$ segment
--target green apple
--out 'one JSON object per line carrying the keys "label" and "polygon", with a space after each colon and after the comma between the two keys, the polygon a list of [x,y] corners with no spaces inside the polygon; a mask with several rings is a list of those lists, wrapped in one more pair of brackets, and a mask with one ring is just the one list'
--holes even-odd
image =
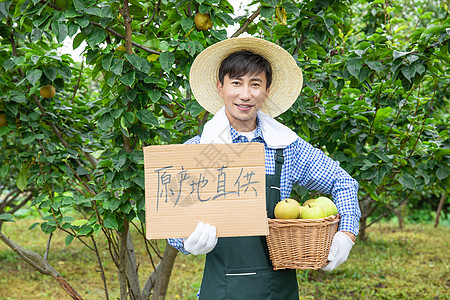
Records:
{"label": "green apple", "polygon": [[277,203],[274,210],[275,218],[280,219],[296,219],[299,217],[300,211],[300,205],[295,199],[287,198]]}
{"label": "green apple", "polygon": [[318,219],[327,217],[326,211],[325,210],[320,204],[313,202],[311,203],[306,205],[303,209],[301,214],[301,218],[304,219]]}
{"label": "green apple", "polygon": [[315,202],[316,199],[310,199],[306,201],[301,205],[304,206],[305,206],[311,203]]}
{"label": "green apple", "polygon": [[299,206],[299,217],[297,218],[301,219],[302,217],[302,211],[304,207],[305,206]]}
{"label": "green apple", "polygon": [[318,197],[315,201],[315,203],[321,204],[324,209],[325,209],[327,216],[336,215],[338,212],[338,210],[336,206],[333,201],[326,197]]}

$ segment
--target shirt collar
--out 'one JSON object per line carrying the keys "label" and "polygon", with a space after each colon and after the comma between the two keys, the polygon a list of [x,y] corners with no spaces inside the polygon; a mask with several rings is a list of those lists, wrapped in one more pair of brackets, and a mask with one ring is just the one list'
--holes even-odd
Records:
{"label": "shirt collar", "polygon": [[[264,140],[262,132],[261,124],[258,117],[257,116],[256,121],[257,124],[255,134],[255,138],[260,138],[263,140]],[[241,135],[230,125],[230,130],[232,141],[234,142],[240,138],[240,137],[244,137]]]}

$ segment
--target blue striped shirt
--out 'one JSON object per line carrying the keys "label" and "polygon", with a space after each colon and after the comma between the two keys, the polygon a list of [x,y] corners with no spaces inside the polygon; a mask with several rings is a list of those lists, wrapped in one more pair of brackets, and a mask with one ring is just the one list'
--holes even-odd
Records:
{"label": "blue striped shirt", "polygon": [[[361,214],[358,202],[357,193],[359,185],[346,171],[339,166],[339,162],[333,160],[327,156],[320,150],[314,147],[299,137],[296,141],[284,148],[284,162],[281,175],[281,200],[289,197],[294,184],[298,184],[309,190],[313,190],[326,194],[330,194],[338,209],[341,219],[339,226],[339,231],[347,231],[357,235],[359,231],[359,221]],[[265,173],[273,175],[275,172],[275,157],[276,150],[265,146]],[[182,238],[176,239],[167,239],[170,244],[184,254],[190,254],[184,248]],[[233,143],[242,143],[249,142],[247,138],[241,135],[230,126],[231,136]],[[258,123],[254,137],[250,142],[256,142],[265,143],[261,128]],[[185,143],[187,144],[200,144],[200,136],[196,136]]]}

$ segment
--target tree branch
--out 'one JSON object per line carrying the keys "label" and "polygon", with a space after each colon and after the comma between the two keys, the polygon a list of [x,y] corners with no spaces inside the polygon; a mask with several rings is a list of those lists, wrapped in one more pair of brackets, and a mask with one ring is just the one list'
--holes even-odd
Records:
{"label": "tree branch", "polygon": [[74,299],[78,300],[82,300],[81,296],[76,292],[73,288],[45,259],[38,254],[34,252],[24,248],[18,245],[11,240],[0,231],[0,240],[3,242],[16,253],[28,264],[43,275],[47,275],[53,277],[66,292],[69,295]]}
{"label": "tree branch", "polygon": [[100,272],[101,278],[103,282],[105,294],[106,300],[110,299],[109,298],[107,285],[106,278],[104,270],[100,256],[100,254],[98,250],[96,242],[93,236],[91,234],[91,239],[93,243],[95,252],[96,254],[100,269]]}
{"label": "tree branch", "polygon": [[76,86],[75,84],[73,95],[70,101],[72,105],[73,103],[73,102],[75,98],[75,97],[80,85],[81,77],[84,66],[84,59],[81,64],[81,66],[78,79],[77,82]]}
{"label": "tree branch", "polygon": [[406,159],[407,161],[412,155],[417,145],[421,135],[424,129],[425,124],[429,114],[434,101],[435,96],[437,88],[437,82],[435,82],[435,86],[433,94],[429,108],[425,117],[423,121],[422,126],[418,135],[415,143],[409,155]]}
{"label": "tree branch", "polygon": [[[107,31],[115,36],[124,40],[125,40],[125,36],[124,36],[121,34],[108,27],[104,27],[99,23],[91,21],[90,23],[94,26],[101,28]],[[132,40],[132,45],[138,48],[150,53],[159,55],[161,52],[154,50],[139,44],[133,41]]]}
{"label": "tree branch", "polygon": [[242,33],[247,30],[248,27],[253,21],[260,13],[260,6],[242,25],[231,37],[232,38],[239,36]]}

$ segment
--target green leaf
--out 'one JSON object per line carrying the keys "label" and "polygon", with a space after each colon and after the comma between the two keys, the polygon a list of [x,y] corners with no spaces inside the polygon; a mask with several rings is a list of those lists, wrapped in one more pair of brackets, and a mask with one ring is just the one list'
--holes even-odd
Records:
{"label": "green leaf", "polygon": [[278,2],[278,0],[264,0],[264,2],[268,5],[273,7],[277,6]]}
{"label": "green leaf", "polygon": [[168,73],[170,72],[175,61],[175,57],[174,53],[170,52],[164,52],[160,54],[159,58],[161,65],[161,66],[166,73]]}
{"label": "green leaf", "polygon": [[158,120],[151,111],[150,111],[146,109],[142,109],[136,113],[137,116],[139,120],[140,121],[145,124],[153,125],[157,126],[159,124]]}
{"label": "green leaf", "polygon": [[77,234],[78,236],[85,235],[86,235],[93,231],[93,229],[89,226],[85,225],[81,227]]}
{"label": "green leaf", "polygon": [[101,43],[105,40],[106,36],[106,33],[102,29],[95,27],[92,31],[92,33],[88,36],[87,41],[88,45],[92,48],[94,48],[94,46]]}
{"label": "green leaf", "polygon": [[58,73],[65,79],[71,79],[72,75],[72,73],[69,67],[65,66],[61,66],[57,68]]}
{"label": "green leaf", "polygon": [[103,132],[106,131],[107,131],[113,126],[114,122],[113,118],[112,118],[110,113],[105,113],[99,118],[97,126],[98,126],[99,130]]}
{"label": "green leaf", "polygon": [[[405,77],[407,79],[410,81],[411,81],[411,79],[414,75],[411,71],[410,66],[406,65],[402,67],[401,71],[402,73]],[[415,72],[415,69],[414,70]]]}
{"label": "green leaf", "polygon": [[35,85],[36,82],[40,79],[42,75],[42,71],[38,69],[31,69],[33,70],[29,70],[26,75],[27,79],[31,85]]}
{"label": "green leaf", "polygon": [[152,102],[155,103],[160,99],[162,94],[161,93],[159,90],[153,89],[154,90],[150,90],[148,94]]}
{"label": "green leaf", "polygon": [[10,165],[6,163],[1,166],[3,167],[0,167],[0,178],[5,178],[8,173],[9,173],[10,169]]}
{"label": "green leaf", "polygon": [[402,52],[395,50],[393,52],[393,59],[395,60],[400,57],[404,56],[408,54],[410,54],[410,52]]}
{"label": "green leaf", "polygon": [[26,145],[31,143],[35,141],[35,135],[30,135],[22,139],[22,143]]}
{"label": "green leaf", "polygon": [[83,0],[73,0],[73,4],[76,10],[81,11],[83,11],[85,9],[85,5]]}
{"label": "green leaf", "polygon": [[[227,31],[225,29],[221,30],[211,29],[210,31],[213,36],[219,40],[223,40],[227,39]],[[197,49],[197,51],[198,51],[200,52],[201,51]]]}
{"label": "green leaf", "polygon": [[67,246],[71,244],[74,239],[74,236],[72,235],[68,235],[65,239],[65,243]]}
{"label": "green leaf", "polygon": [[196,101],[189,101],[186,105],[186,111],[188,111],[192,117],[196,117],[197,116],[204,111],[204,108]]}
{"label": "green leaf", "polygon": [[113,54],[111,53],[109,53],[105,55],[102,60],[102,65],[103,69],[108,70],[110,69],[113,57]]}
{"label": "green leaf", "polygon": [[260,8],[260,13],[263,18],[268,19],[272,18],[272,17],[275,13],[275,9],[274,7],[264,6]]}
{"label": "green leaf", "polygon": [[440,167],[436,172],[436,175],[439,180],[442,180],[448,177],[449,173],[449,170],[445,168]]}
{"label": "green leaf", "polygon": [[[326,56],[326,51],[320,46],[316,44],[312,44],[309,48],[316,51],[319,55]],[[286,28],[286,26],[279,25],[282,27],[280,28]]]}
{"label": "green leaf", "polygon": [[393,110],[393,108],[391,107],[384,107],[386,108],[382,108],[377,111],[374,123],[375,124],[379,123],[382,120],[386,119]]}
{"label": "green leaf", "polygon": [[187,33],[192,29],[194,22],[192,19],[193,18],[183,18],[181,21],[181,25],[183,30]]}
{"label": "green leaf", "polygon": [[119,78],[120,81],[125,85],[129,86],[133,85],[135,78],[135,70],[131,70],[131,71],[124,75]]}
{"label": "green leaf", "polygon": [[382,71],[386,68],[381,62],[377,61],[366,61],[366,63],[368,66],[370,68],[378,72],[381,71]]}
{"label": "green leaf", "polygon": [[347,68],[348,72],[356,78],[358,78],[360,71],[362,67],[362,59],[360,58],[349,58],[346,64],[347,64]]}
{"label": "green leaf", "polygon": [[81,32],[77,34],[73,40],[73,44],[72,49],[74,50],[78,48],[85,39],[87,37]]}
{"label": "green leaf", "polygon": [[416,183],[415,179],[412,175],[408,174],[405,174],[399,178],[399,182],[406,188],[410,189],[414,189],[416,187]]}
{"label": "green leaf", "polygon": [[415,71],[421,75],[426,71],[426,68],[422,63],[418,62],[414,62]]}
{"label": "green leaf", "polygon": [[0,128],[0,137],[5,135],[9,133],[9,132],[12,130],[5,126],[1,127]]}
{"label": "green leaf", "polygon": [[4,214],[0,214],[0,221],[7,222],[15,222],[15,221],[13,217],[10,213],[2,213]]}
{"label": "green leaf", "polygon": [[428,27],[427,28],[425,31],[423,31],[420,37],[420,39],[424,38],[424,37],[433,35],[438,32],[442,29],[443,29],[445,25],[432,25]]}
{"label": "green leaf", "polygon": [[115,74],[117,75],[121,75],[123,67],[123,61],[122,59],[114,58],[113,63],[110,70]]}
{"label": "green leaf", "polygon": [[103,223],[103,225],[107,228],[114,229],[118,230],[118,223],[115,217],[115,215],[109,213],[108,212],[104,218]]}
{"label": "green leaf", "polygon": [[78,226],[76,227],[82,226],[88,223],[88,220],[86,219],[78,219],[80,220],[75,220],[71,222],[72,227],[73,226]]}
{"label": "green leaf", "polygon": [[84,167],[80,166],[78,166],[76,171],[77,175],[83,176],[84,175],[88,175],[89,173]]}
{"label": "green leaf", "polygon": [[140,69],[142,68],[143,63],[141,59],[141,58],[134,54],[125,54],[126,59],[132,64],[135,68]]}
{"label": "green leaf", "polygon": [[297,14],[301,11],[300,10],[294,3],[290,2],[286,2],[282,5],[288,15],[290,13]]}
{"label": "green leaf", "polygon": [[62,43],[64,41],[68,34],[68,29],[67,25],[63,23],[53,22],[52,25],[53,27],[53,23],[59,24],[57,26],[57,32],[55,32],[55,33],[58,43]]}
{"label": "green leaf", "polygon": [[57,70],[53,67],[47,67],[49,68],[45,68],[43,72],[46,77],[51,81],[54,81],[56,78],[57,74]]}
{"label": "green leaf", "polygon": [[19,173],[18,177],[17,178],[17,187],[22,191],[24,191],[27,186],[30,170],[29,168],[22,168]]}

